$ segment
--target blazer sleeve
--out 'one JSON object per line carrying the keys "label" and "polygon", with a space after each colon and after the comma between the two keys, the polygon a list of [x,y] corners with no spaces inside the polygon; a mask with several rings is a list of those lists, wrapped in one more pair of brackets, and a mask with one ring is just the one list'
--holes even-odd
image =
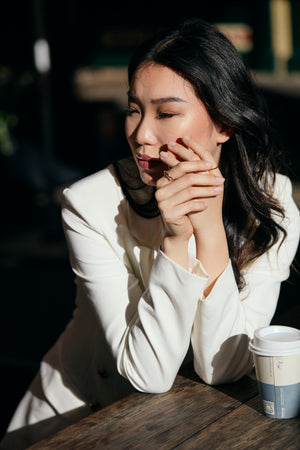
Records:
{"label": "blazer sleeve", "polygon": [[192,332],[192,343],[194,354],[194,362],[195,370],[206,383],[215,384],[230,382],[234,381],[246,374],[253,366],[252,357],[248,349],[249,339],[253,337],[254,331],[258,328],[269,325],[274,314],[279,296],[281,282],[289,277],[290,267],[293,260],[298,246],[300,229],[299,212],[292,198],[292,189],[290,179],[283,177],[284,181],[281,185],[281,191],[277,194],[285,211],[285,217],[281,224],[288,234],[281,245],[281,240],[277,243],[267,252],[256,260],[244,273],[246,287],[242,292],[238,291],[232,268],[230,264],[219,278],[209,296],[200,300],[196,314],[194,326]]}
{"label": "blazer sleeve", "polygon": [[[148,286],[144,291],[137,275],[138,270],[128,263],[128,252],[134,252],[134,245],[130,242],[131,236],[124,223],[120,224],[119,236],[103,219],[99,225],[100,219],[96,224],[91,212],[86,206],[90,199],[82,198],[72,188],[64,191],[62,213],[64,230],[69,248],[71,264],[79,290],[85,294],[77,301],[86,301],[90,302],[108,343],[120,374],[130,381],[137,390],[156,393],[163,392],[171,387],[189,346],[191,333],[197,308],[199,296],[207,284],[208,278],[204,272],[194,273],[185,270],[176,264],[159,251],[153,262],[149,263],[151,267]],[[123,245],[117,244],[122,235]]]}

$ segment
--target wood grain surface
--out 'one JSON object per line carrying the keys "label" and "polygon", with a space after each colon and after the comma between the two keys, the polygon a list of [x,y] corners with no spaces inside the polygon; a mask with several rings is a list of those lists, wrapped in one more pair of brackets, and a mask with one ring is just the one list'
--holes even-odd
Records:
{"label": "wood grain surface", "polygon": [[103,409],[96,412],[50,437],[34,445],[29,449],[82,449],[86,450],[93,449],[171,449],[175,448],[190,449],[300,449],[300,418],[282,420],[270,419],[262,413],[255,379],[248,376],[233,384],[215,387],[204,385],[191,370],[178,375],[171,391],[163,394],[152,394],[134,393]]}

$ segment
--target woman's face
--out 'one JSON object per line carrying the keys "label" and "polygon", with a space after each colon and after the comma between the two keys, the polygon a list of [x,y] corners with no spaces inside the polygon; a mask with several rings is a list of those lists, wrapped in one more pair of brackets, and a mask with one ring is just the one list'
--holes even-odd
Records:
{"label": "woman's face", "polygon": [[222,133],[212,121],[202,101],[197,97],[191,84],[172,70],[164,66],[150,63],[138,69],[135,75],[128,96],[128,111],[125,124],[125,133],[136,163],[139,169],[140,175],[145,184],[156,185],[156,181],[162,176],[166,166],[159,158],[160,150],[166,150],[166,143],[179,141],[182,136],[190,136],[198,140],[200,144],[210,150],[217,163],[219,161],[221,149],[220,145]]}

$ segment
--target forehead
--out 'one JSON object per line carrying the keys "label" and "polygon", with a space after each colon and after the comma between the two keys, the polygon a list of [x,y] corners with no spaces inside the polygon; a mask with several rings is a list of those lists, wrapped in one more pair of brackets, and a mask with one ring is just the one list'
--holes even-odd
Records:
{"label": "forehead", "polygon": [[149,96],[154,99],[169,96],[167,97],[175,96],[187,101],[197,100],[197,99],[194,89],[190,83],[181,76],[169,68],[168,67],[152,63],[148,63],[137,70],[132,81],[130,90],[136,97]]}

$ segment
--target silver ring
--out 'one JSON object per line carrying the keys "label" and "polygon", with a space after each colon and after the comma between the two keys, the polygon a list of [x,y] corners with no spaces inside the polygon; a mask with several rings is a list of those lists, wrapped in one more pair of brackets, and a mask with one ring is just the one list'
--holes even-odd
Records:
{"label": "silver ring", "polygon": [[168,180],[169,181],[173,182],[174,180],[175,182],[175,178],[170,175],[167,171],[164,171],[164,175]]}

